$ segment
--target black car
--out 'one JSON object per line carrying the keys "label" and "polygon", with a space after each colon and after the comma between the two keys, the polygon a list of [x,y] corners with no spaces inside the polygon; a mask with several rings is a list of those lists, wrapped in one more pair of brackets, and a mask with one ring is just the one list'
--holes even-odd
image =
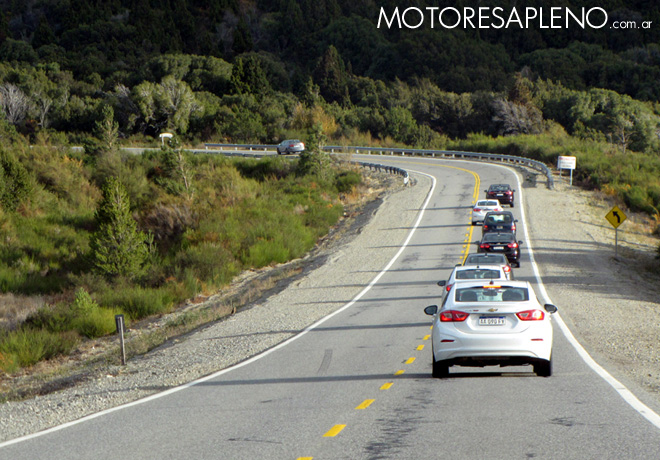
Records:
{"label": "black car", "polygon": [[518,222],[511,211],[491,211],[485,215],[482,228],[482,236],[491,232],[501,232],[499,233],[507,232],[516,233],[516,222]]}
{"label": "black car", "polygon": [[511,188],[510,184],[491,184],[487,190],[485,190],[487,199],[498,199],[501,205],[507,204],[511,207],[514,207],[515,190]]}
{"label": "black car", "polygon": [[505,233],[488,233],[484,234],[478,248],[478,253],[497,253],[504,254],[512,266],[520,267],[520,246],[524,242],[520,241],[516,241],[515,233],[507,232]]}

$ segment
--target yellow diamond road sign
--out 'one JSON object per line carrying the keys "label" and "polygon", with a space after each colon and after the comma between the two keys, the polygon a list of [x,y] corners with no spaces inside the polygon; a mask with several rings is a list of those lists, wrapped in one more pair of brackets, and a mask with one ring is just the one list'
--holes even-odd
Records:
{"label": "yellow diamond road sign", "polygon": [[605,217],[615,229],[625,221],[627,217],[624,212],[620,210],[616,205],[610,211]]}

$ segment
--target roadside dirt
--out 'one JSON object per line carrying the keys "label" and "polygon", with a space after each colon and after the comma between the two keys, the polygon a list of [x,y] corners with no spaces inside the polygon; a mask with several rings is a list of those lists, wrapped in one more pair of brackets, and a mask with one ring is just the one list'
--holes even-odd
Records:
{"label": "roadside dirt", "polygon": [[[543,180],[534,173],[525,172],[523,189],[529,232],[534,253],[545,286],[552,301],[559,307],[560,315],[578,340],[597,362],[633,391],[640,390],[648,396],[648,400],[660,403],[660,285],[658,278],[660,267],[657,250],[660,240],[653,234],[658,224],[647,216],[630,212],[622,203],[600,192],[589,191],[568,185],[568,179],[555,176],[555,188],[548,191]],[[615,250],[615,230],[605,217],[615,204],[629,217],[618,228],[618,246]]]}

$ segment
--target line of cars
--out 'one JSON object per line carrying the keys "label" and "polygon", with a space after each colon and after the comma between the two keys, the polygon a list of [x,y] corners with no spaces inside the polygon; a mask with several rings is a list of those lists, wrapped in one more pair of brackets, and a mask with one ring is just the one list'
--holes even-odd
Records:
{"label": "line of cars", "polygon": [[529,281],[515,280],[512,265],[520,267],[520,246],[523,241],[516,241],[516,219],[510,211],[504,211],[499,198],[493,198],[491,192],[504,194],[506,204],[513,207],[516,192],[507,184],[493,184],[486,192],[486,199],[477,201],[472,211],[472,225],[482,222],[482,236],[476,254],[467,254],[464,263],[456,266],[447,280],[441,280],[437,284],[444,288],[441,306],[433,305],[424,308],[425,313],[433,317],[432,339],[433,377],[442,378],[449,376],[449,369],[453,366],[483,367],[496,365],[511,366],[530,365],[538,376],[548,377],[552,375],[552,347],[553,337],[551,315],[557,311],[557,307],[551,304],[541,305]]}

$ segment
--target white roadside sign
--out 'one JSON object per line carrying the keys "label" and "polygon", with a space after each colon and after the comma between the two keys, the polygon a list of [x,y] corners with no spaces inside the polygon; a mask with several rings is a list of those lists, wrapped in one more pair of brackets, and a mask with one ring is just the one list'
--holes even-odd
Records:
{"label": "white roadside sign", "polygon": [[576,167],[576,156],[558,156],[557,162],[557,166],[561,177],[562,170],[567,168],[570,172],[570,185],[572,185],[573,171]]}

